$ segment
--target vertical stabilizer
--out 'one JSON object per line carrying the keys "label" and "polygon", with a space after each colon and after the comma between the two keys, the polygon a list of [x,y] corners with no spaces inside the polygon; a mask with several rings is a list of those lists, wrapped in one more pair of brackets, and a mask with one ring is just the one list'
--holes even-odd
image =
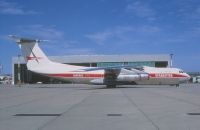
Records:
{"label": "vertical stabilizer", "polygon": [[12,38],[16,41],[21,49],[23,55],[25,60],[27,63],[27,68],[30,70],[38,70],[39,67],[40,69],[46,67],[44,66],[48,66],[49,62],[50,64],[51,62],[40,48],[38,45],[38,43],[42,42],[41,40],[33,39],[21,38],[11,35],[13,36],[9,36]]}

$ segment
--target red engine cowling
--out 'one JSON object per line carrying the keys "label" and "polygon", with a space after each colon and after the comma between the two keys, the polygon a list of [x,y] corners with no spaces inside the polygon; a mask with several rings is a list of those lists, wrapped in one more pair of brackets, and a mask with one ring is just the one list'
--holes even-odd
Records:
{"label": "red engine cowling", "polygon": [[148,80],[149,79],[149,75],[147,74],[135,74],[129,75],[131,74],[127,75],[120,75],[117,77],[117,81],[128,81],[129,82],[141,80]]}

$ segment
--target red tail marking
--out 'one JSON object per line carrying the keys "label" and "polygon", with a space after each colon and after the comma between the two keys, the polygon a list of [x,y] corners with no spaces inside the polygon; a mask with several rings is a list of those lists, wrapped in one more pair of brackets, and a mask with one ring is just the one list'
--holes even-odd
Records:
{"label": "red tail marking", "polygon": [[34,57],[28,56],[26,57],[27,61],[31,60],[35,60],[42,59],[42,57]]}

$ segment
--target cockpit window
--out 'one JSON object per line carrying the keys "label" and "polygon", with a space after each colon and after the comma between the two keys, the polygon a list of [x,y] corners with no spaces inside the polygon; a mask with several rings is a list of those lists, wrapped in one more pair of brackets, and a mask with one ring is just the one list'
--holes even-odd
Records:
{"label": "cockpit window", "polygon": [[179,73],[184,73],[184,71],[180,70]]}

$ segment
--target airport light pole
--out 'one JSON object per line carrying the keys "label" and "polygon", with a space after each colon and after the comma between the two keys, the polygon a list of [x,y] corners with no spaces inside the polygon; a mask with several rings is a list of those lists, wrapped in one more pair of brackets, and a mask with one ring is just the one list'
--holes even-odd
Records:
{"label": "airport light pole", "polygon": [[18,55],[18,84],[20,88],[21,82],[21,77],[20,70],[21,72],[20,67],[20,56],[22,55]]}
{"label": "airport light pole", "polygon": [[172,62],[174,53],[173,55],[171,52],[170,57],[170,69],[172,66]]}
{"label": "airport light pole", "polygon": [[3,70],[3,66],[0,62],[0,74],[2,74]]}

